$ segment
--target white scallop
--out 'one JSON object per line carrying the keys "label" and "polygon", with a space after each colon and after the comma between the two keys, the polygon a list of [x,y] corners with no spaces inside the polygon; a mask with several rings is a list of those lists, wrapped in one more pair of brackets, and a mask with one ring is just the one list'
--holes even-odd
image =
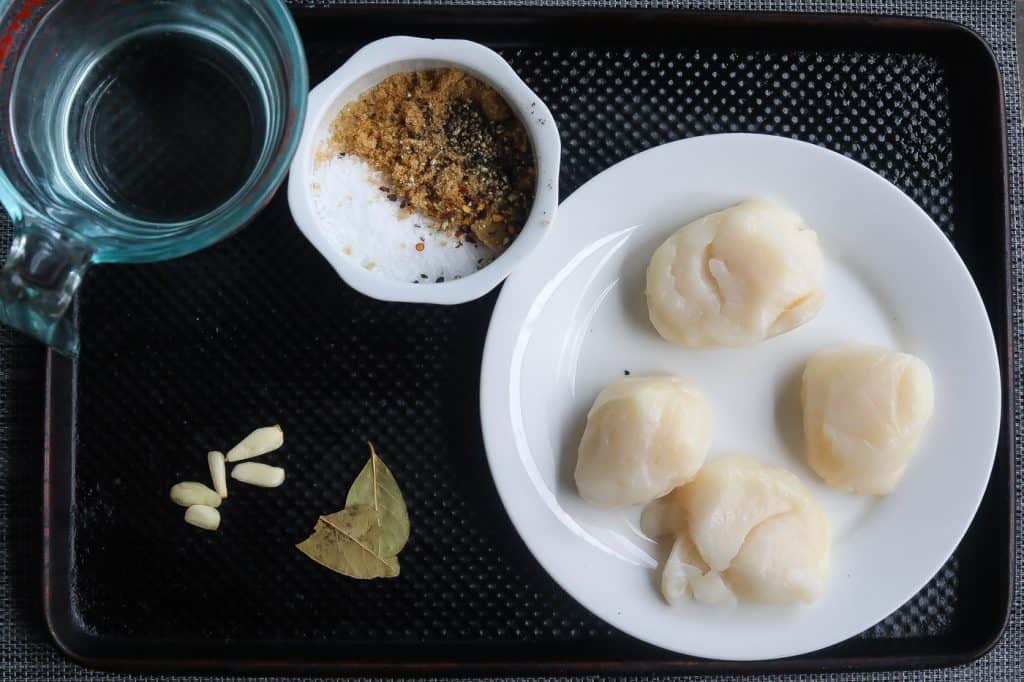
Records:
{"label": "white scallop", "polygon": [[770,518],[751,530],[741,548],[724,574],[725,580],[737,597],[745,600],[767,603],[813,602],[821,595],[827,571],[830,540],[828,523],[820,508],[812,502],[798,510]]}
{"label": "white scallop", "polygon": [[679,497],[685,514],[690,535],[704,560],[715,571],[727,570],[753,529],[769,518],[810,505],[812,501],[804,485],[794,474],[781,468],[764,464],[750,457],[739,455],[731,455],[714,459],[701,469],[691,483],[681,490]]}
{"label": "white scallop", "polygon": [[692,584],[708,571],[706,564],[701,560],[695,548],[687,535],[683,534],[675,538],[670,552],[665,561],[662,571],[660,584],[662,595],[671,606],[678,606],[690,599],[694,598]]}
{"label": "white scallop", "polygon": [[575,478],[579,494],[590,503],[604,507],[621,507],[648,502],[662,496],[691,479],[703,463],[709,446],[713,422],[710,406],[700,392],[685,380],[671,376],[622,378],[600,392],[588,414],[586,428],[580,443]]}
{"label": "white scallop", "polygon": [[685,533],[676,537],[662,570],[661,589],[663,597],[671,606],[678,606],[690,599],[703,603],[722,606],[734,606],[738,601],[732,589],[728,586],[720,573],[710,570],[703,561],[689,537]]}
{"label": "white scallop", "polygon": [[664,496],[653,501],[643,509],[640,520],[640,531],[649,538],[655,539],[682,534],[686,530],[684,509],[679,499],[683,488],[678,488]]}
{"label": "white scallop", "polygon": [[752,200],[703,217],[680,228],[656,249],[646,272],[646,294],[650,319],[662,338],[685,347],[734,346],[749,345],[790,330],[814,318],[825,300],[821,287],[823,262],[816,235],[795,212],[768,201]]}
{"label": "white scallop", "polygon": [[[663,568],[661,586],[663,596],[671,605],[677,605],[686,597],[708,604],[731,605],[740,600],[767,603],[813,602],[821,595],[827,572],[830,538],[828,522],[813,497],[793,473],[744,456],[726,456],[708,463],[691,482],[655,506],[661,529],[672,528],[677,536]],[[654,511],[647,519],[654,521]]]}
{"label": "white scallop", "polygon": [[847,345],[815,353],[804,369],[801,396],[803,407],[805,455],[810,466],[830,485],[841,490],[865,494],[880,495],[889,494],[902,477],[934,408],[934,390],[931,374],[926,364],[915,356],[872,346]]}

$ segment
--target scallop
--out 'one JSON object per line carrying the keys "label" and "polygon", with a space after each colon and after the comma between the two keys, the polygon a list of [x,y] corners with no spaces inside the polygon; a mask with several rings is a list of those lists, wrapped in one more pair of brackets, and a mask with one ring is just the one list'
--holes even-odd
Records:
{"label": "scallop", "polygon": [[684,512],[680,499],[682,488],[678,488],[668,494],[649,503],[642,511],[640,522],[640,530],[650,539],[656,539],[675,536],[681,534],[686,529]]}
{"label": "scallop", "polygon": [[690,599],[707,604],[722,606],[734,606],[737,602],[737,598],[720,573],[710,570],[700,556],[691,540],[684,534],[677,537],[663,567],[661,581],[661,590],[664,598],[670,605],[677,606]]}
{"label": "scallop", "polygon": [[617,508],[648,502],[689,481],[703,464],[710,443],[713,419],[709,404],[696,388],[681,378],[670,376],[622,378],[600,392],[588,414],[586,427],[579,446],[575,477],[579,494],[589,502],[602,507]]}
{"label": "scallop", "polygon": [[830,485],[840,490],[870,495],[884,495],[890,493],[903,476],[911,456],[917,447],[934,408],[934,390],[932,376],[926,364],[915,356],[873,346],[845,345],[816,353],[808,362],[803,373],[801,397],[802,401],[806,459],[811,468]]}
{"label": "scallop", "polygon": [[689,598],[706,604],[731,605],[740,600],[764,603],[812,602],[820,596],[826,579],[831,540],[827,520],[808,490],[794,474],[743,455],[721,457],[705,465],[690,483],[648,508],[647,523],[657,522],[655,530],[674,532],[674,544],[662,569],[661,590],[666,601],[675,606]]}
{"label": "scallop", "polygon": [[660,585],[662,594],[666,601],[673,606],[677,606],[694,597],[693,588],[694,583],[700,580],[708,572],[708,568],[701,558],[687,535],[683,534],[677,537],[674,541],[670,552],[662,569]]}
{"label": "scallop", "polygon": [[789,331],[809,321],[818,313],[824,302],[822,287],[823,260],[816,233],[795,212],[769,201],[752,200],[698,219],[677,230],[654,253],[646,273],[646,296],[651,322],[661,336],[672,343],[687,347],[746,346]]}
{"label": "scallop", "polygon": [[795,511],[770,518],[751,530],[741,548],[724,574],[724,579],[736,596],[744,600],[765,603],[813,602],[821,595],[827,570],[829,547],[829,529],[826,518],[817,505],[809,504]]}
{"label": "scallop", "polygon": [[719,457],[707,464],[690,484],[681,491],[680,497],[691,537],[707,564],[714,570],[723,571],[727,569],[753,529],[770,518],[798,509],[811,503],[809,494],[800,480],[792,473],[783,469],[764,464],[750,457],[739,455]]}

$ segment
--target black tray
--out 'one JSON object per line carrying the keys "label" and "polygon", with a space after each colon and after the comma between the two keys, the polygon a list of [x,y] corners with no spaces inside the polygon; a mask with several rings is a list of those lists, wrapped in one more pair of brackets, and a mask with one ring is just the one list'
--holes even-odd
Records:
{"label": "black tray", "polygon": [[[478,424],[478,366],[494,295],[458,307],[373,302],[347,288],[293,226],[282,191],[250,228],[225,243],[184,260],[149,266],[100,268],[87,279],[78,307],[84,350],[78,362],[50,356],[45,477],[44,592],[47,622],[59,647],[79,661],[109,669],[396,673],[681,673],[715,671],[808,671],[935,666],[968,661],[990,648],[1004,628],[1010,604],[1012,495],[1006,176],[1002,96],[994,58],[978,36],[951,23],[876,17],[690,13],[674,11],[343,7],[297,12],[315,84],[370,39],[392,34],[464,37],[497,47],[554,112],[563,138],[562,197],[612,163],[650,146],[683,137],[724,131],[754,131],[797,137],[838,151],[876,169],[915,199],[951,238],[975,277],[995,328],[1005,384],[1003,426],[993,476],[979,514],[956,554],[925,589],[890,618],[849,641],[800,658],[760,663],[715,662],[669,654],[633,640],[596,619],[562,592],[531,559],[501,508],[486,465]],[[291,546],[309,531],[318,513],[335,510],[366,455],[364,441],[373,439],[406,490],[413,527],[399,580],[362,583],[338,578],[303,558]],[[165,494],[176,480],[205,477],[205,450],[228,447],[250,428],[276,420],[285,425],[288,444],[274,459],[290,471],[287,485],[272,492],[235,489],[217,535],[188,529]]]}

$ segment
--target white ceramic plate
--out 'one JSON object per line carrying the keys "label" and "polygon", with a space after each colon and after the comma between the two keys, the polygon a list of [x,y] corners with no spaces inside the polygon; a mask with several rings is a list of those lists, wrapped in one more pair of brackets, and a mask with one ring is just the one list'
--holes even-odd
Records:
{"label": "white ceramic plate", "polygon": [[[955,548],[976,512],[991,471],[999,424],[1000,398],[997,356],[988,317],[970,275],[948,240],[916,204],[883,178],[845,157],[806,143],[762,135],[734,134],[696,138],[664,145],[628,159],[592,179],[560,206],[558,221],[541,248],[507,280],[493,315],[484,355],[481,392],[482,423],[489,463],[504,505],[524,541],[551,576],[586,608],[624,632],[666,649],[697,656],[741,660],[783,657],[819,649],[857,634],[901,606],[935,574]],[[689,603],[675,610],[663,602],[657,589],[659,549],[638,530],[639,508],[613,512],[592,508],[577,495],[573,481],[576,451],[588,408],[601,388],[629,371],[633,375],[672,373],[694,380],[711,401],[716,421],[710,457],[739,451],[793,470],[812,488],[830,519],[833,535],[830,574],[823,597],[811,606],[740,605],[732,610]],[[677,228],[698,217],[754,197],[773,199],[798,211],[817,232],[826,255],[825,306],[817,318],[798,329],[749,348],[697,350],[676,347],[662,340],[649,323],[643,291],[645,268],[654,249]],[[803,462],[798,382],[804,361],[817,349],[847,340],[884,345],[919,355],[931,366],[936,388],[936,410],[923,441],[896,492],[883,499],[839,493],[821,483]]]}

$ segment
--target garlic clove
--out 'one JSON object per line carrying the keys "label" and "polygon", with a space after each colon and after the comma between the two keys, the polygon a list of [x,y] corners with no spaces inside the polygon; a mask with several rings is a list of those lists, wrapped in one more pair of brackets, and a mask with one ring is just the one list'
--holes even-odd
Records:
{"label": "garlic clove", "polygon": [[226,456],[227,462],[234,462],[259,456],[275,450],[282,446],[284,437],[282,428],[278,425],[264,427],[254,430],[235,446],[229,450]]}
{"label": "garlic clove", "polygon": [[186,509],[184,517],[186,523],[207,530],[214,531],[219,528],[220,520],[220,514],[215,508],[205,505],[192,505]]}
{"label": "garlic clove", "polygon": [[286,475],[284,469],[260,463],[244,462],[233,467],[231,474],[232,478],[241,482],[262,487],[279,487],[284,481]]}
{"label": "garlic clove", "polygon": [[184,507],[189,507],[195,505],[205,505],[211,507],[220,506],[222,498],[218,493],[202,483],[190,481],[186,481],[173,485],[170,491],[170,497],[173,502]]}
{"label": "garlic clove", "polygon": [[208,453],[208,462],[213,486],[218,495],[223,499],[228,497],[228,492],[226,483],[227,473],[226,475],[225,457],[223,453],[216,451],[212,451]]}

